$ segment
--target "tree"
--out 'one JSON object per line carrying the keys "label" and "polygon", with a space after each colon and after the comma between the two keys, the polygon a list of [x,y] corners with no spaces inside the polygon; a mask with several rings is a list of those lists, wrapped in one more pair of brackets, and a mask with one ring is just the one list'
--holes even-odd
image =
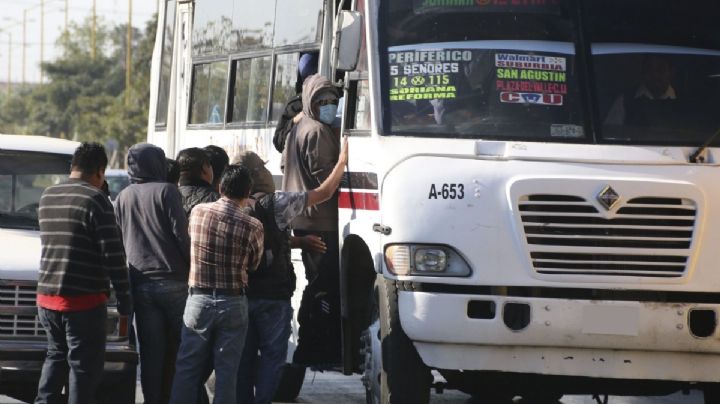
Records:
{"label": "tree", "polygon": [[[103,143],[113,138],[119,145],[119,150],[124,151],[133,144],[145,139],[149,101],[150,64],[155,37],[156,17],[148,21],[143,31],[134,29],[132,46],[133,60],[131,83],[128,89],[125,84],[126,25],[111,27],[101,20],[97,24],[95,57],[91,48],[92,22],[89,17],[81,24],[71,24],[68,35],[58,40],[57,45],[63,49],[62,56],[41,66],[48,81],[42,86],[27,87],[14,96],[0,100],[0,133],[24,133],[74,139],[81,141],[97,141]],[[125,102],[125,92],[129,92],[129,102]]]}

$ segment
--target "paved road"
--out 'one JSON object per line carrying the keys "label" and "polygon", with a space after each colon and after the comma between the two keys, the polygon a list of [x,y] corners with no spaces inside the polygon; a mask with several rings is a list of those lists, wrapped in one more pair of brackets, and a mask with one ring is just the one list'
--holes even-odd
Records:
{"label": "paved road", "polygon": [[[338,373],[328,372],[323,373],[317,372],[308,372],[302,389],[296,403],[319,404],[365,404],[365,394],[359,376],[344,376]],[[665,397],[610,397],[609,404],[703,404],[703,398],[701,393],[693,391],[690,395],[677,394]],[[431,404],[492,404],[488,402],[474,401],[468,396],[462,393],[454,391],[447,391],[443,394],[433,394]],[[559,403],[566,404],[596,404],[595,400],[587,396],[567,396]],[[19,403],[21,402],[0,395],[0,404]],[[142,396],[140,387],[138,382],[137,391],[137,403],[142,403]],[[532,404],[517,399],[514,404]]]}
{"label": "paved road", "polygon": [[[307,372],[305,383],[296,403],[331,404],[365,404],[364,390],[358,376],[343,376],[337,373],[319,373]],[[690,395],[677,394],[665,397],[617,397],[611,396],[608,403],[615,404],[703,404],[703,398],[700,392],[692,391]],[[467,395],[454,391],[447,391],[442,394],[433,394],[431,404],[492,404],[488,402],[474,401]],[[590,396],[566,396],[559,402],[563,404],[597,404]],[[533,404],[517,399],[515,404]]]}

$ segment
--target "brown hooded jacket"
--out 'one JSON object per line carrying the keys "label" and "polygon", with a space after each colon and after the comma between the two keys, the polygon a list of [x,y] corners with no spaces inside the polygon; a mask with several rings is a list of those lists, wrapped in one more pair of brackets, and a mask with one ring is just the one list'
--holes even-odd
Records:
{"label": "brown hooded jacket", "polygon": [[[307,78],[304,83],[302,96],[304,116],[288,136],[283,155],[283,168],[284,174],[281,188],[286,191],[309,191],[318,187],[331,173],[338,159],[340,148],[340,140],[329,125],[321,122],[312,107],[318,96],[325,92],[331,92],[337,97],[337,90],[328,79],[317,74]],[[295,229],[310,231],[335,231],[337,227],[337,201],[337,195],[325,202],[306,209],[303,215],[297,217],[293,223]]]}

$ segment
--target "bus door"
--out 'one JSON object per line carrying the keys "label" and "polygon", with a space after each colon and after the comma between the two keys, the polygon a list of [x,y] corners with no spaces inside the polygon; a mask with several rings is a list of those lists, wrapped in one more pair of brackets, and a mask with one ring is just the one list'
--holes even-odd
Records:
{"label": "bus door", "polygon": [[[356,69],[345,74],[345,82],[342,130],[349,138],[350,153],[348,167],[340,188],[338,203],[339,213],[339,229],[341,241],[341,310],[343,358],[343,373],[348,374],[366,370],[372,355],[361,355],[361,351],[369,352],[367,338],[361,336],[368,332],[368,326],[375,322],[377,310],[374,306],[373,286],[376,279],[375,268],[382,268],[381,256],[376,253],[381,250],[382,227],[380,223],[379,188],[377,157],[377,136],[373,136],[371,121],[372,98],[370,90],[365,36],[363,32]],[[356,0],[354,8],[364,14],[365,0]]]}
{"label": "bus door", "polygon": [[177,103],[175,106],[175,134],[172,138],[174,142],[171,150],[174,155],[181,147],[186,126],[188,122],[188,114],[192,74],[192,63],[190,42],[192,30],[192,12],[193,2],[178,3],[178,25],[179,29],[176,38],[176,57],[175,59],[177,76],[175,90]]}

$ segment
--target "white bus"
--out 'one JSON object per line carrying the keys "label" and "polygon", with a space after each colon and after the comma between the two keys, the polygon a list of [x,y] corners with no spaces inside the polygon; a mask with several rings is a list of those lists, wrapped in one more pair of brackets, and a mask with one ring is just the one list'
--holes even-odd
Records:
{"label": "white bus", "polygon": [[[279,157],[270,139],[284,101],[294,93],[297,59],[302,52],[319,51],[321,73],[342,82],[345,95],[341,130],[350,134],[350,163],[339,197],[342,368],[345,373],[363,373],[369,403],[428,403],[431,387],[453,388],[483,397],[526,397],[532,402],[552,401],[565,394],[661,395],[692,388],[704,389],[706,403],[720,402],[720,334],[718,330],[720,239],[717,177],[719,168],[720,88],[720,5],[715,1],[634,0],[271,0],[168,1],[163,5],[153,63],[149,139],[173,155],[182,148],[217,143],[232,155],[248,147],[265,156],[277,174]],[[359,12],[364,34],[356,64],[349,32]],[[332,24],[341,15],[344,24]]]}

